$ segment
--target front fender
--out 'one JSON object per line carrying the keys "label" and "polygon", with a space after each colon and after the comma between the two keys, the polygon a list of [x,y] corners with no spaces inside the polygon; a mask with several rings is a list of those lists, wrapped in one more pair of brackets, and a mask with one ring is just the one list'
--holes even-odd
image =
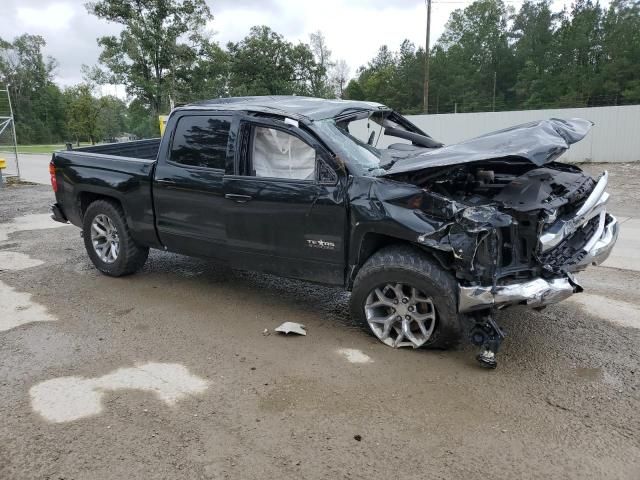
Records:
{"label": "front fender", "polygon": [[[413,185],[379,178],[362,177],[354,180],[350,202],[350,216],[351,238],[349,253],[349,264],[353,275],[373,250],[366,242],[369,235],[383,236],[388,242],[396,240],[412,243],[434,252],[440,261],[446,259],[446,267],[456,271],[461,277],[490,276],[495,269],[501,228],[509,226],[513,220],[511,216],[503,213],[491,206],[468,206]],[[475,261],[481,255],[482,262]]]}

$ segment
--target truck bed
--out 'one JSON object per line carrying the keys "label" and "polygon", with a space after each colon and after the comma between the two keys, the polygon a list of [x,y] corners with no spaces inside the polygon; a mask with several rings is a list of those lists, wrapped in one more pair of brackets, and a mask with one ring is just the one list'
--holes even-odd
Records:
{"label": "truck bed", "polygon": [[74,225],[82,227],[83,211],[89,203],[99,197],[107,198],[119,203],[125,214],[133,237],[141,244],[152,246],[159,244],[155,230],[152,196],[152,181],[160,139],[91,146],[72,150],[55,152],[52,161],[55,168],[58,188],[56,195],[57,203],[64,206],[63,215]]}

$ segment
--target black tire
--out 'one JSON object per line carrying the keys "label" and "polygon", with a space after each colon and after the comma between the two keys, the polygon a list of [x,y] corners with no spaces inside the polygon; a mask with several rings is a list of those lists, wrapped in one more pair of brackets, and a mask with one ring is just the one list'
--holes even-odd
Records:
{"label": "black tire", "polygon": [[407,245],[396,245],[383,248],[370,257],[358,272],[353,286],[350,304],[351,316],[360,321],[369,333],[376,336],[366,320],[365,309],[365,302],[372,290],[387,283],[395,282],[408,284],[414,286],[431,298],[436,311],[436,325],[431,335],[423,347],[434,349],[447,349],[456,345],[462,334],[461,316],[457,312],[457,293],[458,285],[453,276],[438,265],[426,254],[418,249]]}
{"label": "black tire", "polygon": [[[95,267],[104,274],[115,277],[132,274],[139,270],[147,260],[149,249],[136,244],[131,235],[122,207],[115,202],[107,200],[96,200],[89,205],[85,212],[83,219],[83,236],[85,247],[90,258]],[[113,263],[107,263],[100,258],[94,248],[91,236],[91,227],[93,220],[99,215],[106,215],[113,223],[117,230],[119,241],[119,251],[117,257]]]}

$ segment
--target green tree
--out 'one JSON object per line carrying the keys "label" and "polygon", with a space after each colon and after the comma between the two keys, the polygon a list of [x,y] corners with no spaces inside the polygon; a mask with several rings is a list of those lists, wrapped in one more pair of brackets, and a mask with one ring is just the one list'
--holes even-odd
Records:
{"label": "green tree", "polygon": [[87,140],[93,144],[102,136],[101,125],[101,115],[105,106],[106,101],[102,99],[98,99],[93,96],[91,86],[87,84],[81,84],[76,86],[68,88],[65,92],[65,96],[67,108],[67,127],[69,132],[78,144],[82,140]]}
{"label": "green tree", "polygon": [[600,72],[602,93],[610,100],[613,96],[613,103],[640,103],[640,2],[632,0],[613,0],[603,18],[602,59],[603,64]]}
{"label": "green tree", "polygon": [[64,134],[64,111],[61,91],[53,82],[53,77],[56,66],[55,59],[42,55],[42,48],[47,44],[41,36],[24,34],[17,37],[11,42],[0,39],[0,84],[9,85],[16,126],[16,130],[19,143],[51,143],[59,140]]}
{"label": "green tree", "polygon": [[397,65],[396,55],[384,44],[379,49],[375,57],[369,62],[367,66],[360,69],[358,83],[359,81],[365,99],[374,101],[387,102],[389,106],[395,107],[394,95],[398,86],[394,83],[396,75]]}
{"label": "green tree", "polygon": [[151,117],[147,106],[141,101],[135,98],[128,106],[127,118],[128,122],[126,129],[128,133],[132,133],[140,138],[148,138],[157,137],[159,134],[159,121],[157,117]]}
{"label": "green tree", "polygon": [[[507,27],[510,13],[502,0],[478,0],[466,8],[454,11],[446,25],[445,32],[432,48],[429,98],[430,112],[451,111],[458,105],[458,111],[475,111],[493,108],[494,87],[496,109],[508,108],[514,104],[514,84],[517,77],[516,62]],[[367,99],[379,101],[407,113],[422,112],[424,75],[424,50],[418,49],[406,39],[395,53],[386,46],[382,46],[374,58],[364,67],[359,70],[357,81],[350,84],[347,89],[347,96],[361,95]]]}
{"label": "green tree", "polygon": [[102,48],[100,62],[109,70],[111,83],[120,83],[126,85],[128,94],[144,102],[153,117],[168,109],[169,99],[178,97],[177,86],[177,79],[186,77],[184,70],[190,70],[193,62],[197,56],[197,49],[204,39],[203,30],[207,21],[213,18],[205,0],[101,0],[87,4],[88,11],[100,18],[122,25],[123,29],[119,36],[110,36],[102,37],[97,41]]}
{"label": "green tree", "polygon": [[228,82],[229,70],[228,54],[218,44],[205,39],[200,46],[190,69],[183,69],[177,77],[176,81],[178,85],[175,101],[181,103],[213,98],[229,96]]}
{"label": "green tree", "polygon": [[549,0],[544,0],[535,2],[529,0],[522,5],[518,13],[514,16],[510,34],[514,41],[513,48],[517,73],[517,79],[514,89],[517,103],[526,108],[543,108],[555,94],[555,87],[556,81],[552,68],[554,60],[554,25],[559,17],[551,12]]}
{"label": "green tree", "polygon": [[424,49],[416,49],[415,45],[408,40],[404,40],[400,47],[397,58],[397,71],[394,83],[399,86],[404,86],[404,88],[396,88],[394,99],[394,107],[406,113],[417,113],[422,112],[423,104]]}
{"label": "green tree", "polygon": [[344,98],[352,100],[365,100],[366,96],[364,91],[362,85],[358,79],[351,79],[347,85],[344,91]]}
{"label": "green tree", "polygon": [[322,73],[322,68],[316,62],[308,45],[302,43],[295,45],[287,41],[283,37],[266,26],[256,26],[251,28],[250,34],[238,43],[229,42],[227,46],[229,62],[229,93],[234,96],[249,95],[266,95],[289,94],[310,95],[313,89],[313,83]]}
{"label": "green tree", "polygon": [[434,72],[434,87],[446,96],[460,99],[464,111],[476,111],[491,108],[495,81],[496,103],[499,108],[504,108],[509,101],[509,92],[515,80],[513,53],[510,48],[507,27],[509,12],[502,0],[479,0],[462,10],[457,10],[452,13],[443,34],[436,44],[440,47],[435,53],[445,56],[447,62],[434,62],[434,70],[443,67],[449,71]]}
{"label": "green tree", "polygon": [[555,34],[555,62],[553,66],[553,71],[556,81],[554,96],[560,106],[589,106],[594,104],[594,97],[600,89],[601,76],[599,74],[602,63],[602,21],[603,13],[598,3],[594,3],[590,0],[578,0],[572,6],[571,13],[563,12],[562,22]]}
{"label": "green tree", "polygon": [[98,130],[104,139],[112,141],[123,133],[128,133],[128,110],[124,101],[114,96],[104,96],[99,99],[99,105],[100,109],[98,119]]}

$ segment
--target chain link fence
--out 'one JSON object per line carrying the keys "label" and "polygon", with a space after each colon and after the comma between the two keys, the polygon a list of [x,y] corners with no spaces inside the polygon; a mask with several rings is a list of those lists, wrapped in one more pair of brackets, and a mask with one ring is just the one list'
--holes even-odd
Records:
{"label": "chain link fence", "polygon": [[19,157],[18,159],[15,131],[15,127],[12,108],[10,101],[8,88],[0,88],[0,159],[4,160],[6,164],[6,168],[2,170],[3,177],[19,177]]}

